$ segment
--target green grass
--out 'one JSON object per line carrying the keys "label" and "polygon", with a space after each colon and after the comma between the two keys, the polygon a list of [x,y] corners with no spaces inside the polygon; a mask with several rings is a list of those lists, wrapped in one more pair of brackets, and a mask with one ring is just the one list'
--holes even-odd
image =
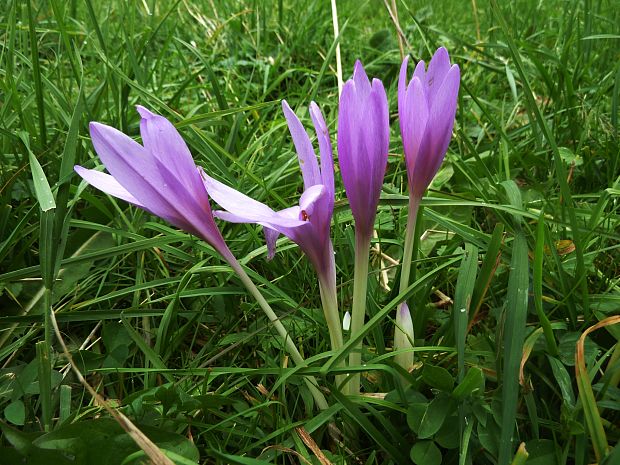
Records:
{"label": "green grass", "polygon": [[[225,238],[310,362],[306,368],[293,368],[254,299],[208,245],[125,203],[81,184],[71,166],[98,164],[87,130],[88,121],[103,121],[137,138],[139,118],[133,107],[141,103],[176,123],[198,164],[215,177],[278,210],[297,201],[302,185],[296,156],[279,105],[284,98],[308,126],[307,106],[314,98],[325,113],[335,147],[338,93],[331,9],[327,1],[204,1],[122,2],[6,0],[0,20],[0,463],[17,463],[27,456],[30,463],[119,463],[138,449],[75,379],[52,332],[49,309],[53,310],[74,359],[91,385],[180,463],[319,463],[318,449],[333,463],[509,464],[523,441],[531,464],[616,464],[619,448],[620,327],[610,319],[588,335],[576,365],[576,344],[586,329],[619,313],[620,146],[618,137],[620,13],[612,1],[561,0],[395,2],[413,60],[426,59],[442,44],[461,67],[462,81],[454,137],[444,164],[424,202],[414,279],[406,292],[414,306],[416,368],[409,376],[393,364],[391,350],[399,268],[371,253],[367,318],[363,333],[363,392],[379,396],[346,396],[325,391],[330,408],[319,413],[302,377],[312,373],[325,388],[333,388],[338,365],[360,341],[346,339],[343,350],[332,354],[313,269],[294,244],[281,239],[275,259],[267,262],[262,232],[256,226],[219,223]],[[396,111],[396,82],[401,61],[396,30],[382,1],[362,2],[338,2],[340,42],[345,80],[360,57],[369,75],[383,79],[390,103],[392,133],[389,164],[376,225],[381,252],[400,261],[406,225],[407,185]],[[333,228],[340,309],[349,309],[352,300],[354,230],[340,178],[336,171],[337,206]],[[381,266],[387,274],[390,292],[380,286]]]}

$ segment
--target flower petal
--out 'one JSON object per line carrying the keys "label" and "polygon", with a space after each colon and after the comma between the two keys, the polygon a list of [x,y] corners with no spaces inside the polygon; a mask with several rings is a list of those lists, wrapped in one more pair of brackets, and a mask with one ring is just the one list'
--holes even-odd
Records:
{"label": "flower petal", "polygon": [[360,60],[356,60],[354,67],[353,80],[355,83],[360,100],[365,100],[371,89],[370,81],[368,77]]}
{"label": "flower petal", "polygon": [[427,89],[427,97],[429,100],[429,107],[432,107],[433,103],[444,80],[450,68],[450,60],[448,52],[444,47],[440,47],[433,56],[429,64],[424,83]]}
{"label": "flower petal", "polygon": [[154,214],[163,218],[180,227],[185,228],[186,224],[179,224],[180,216],[174,201],[175,195],[167,186],[155,164],[155,159],[149,156],[143,147],[121,132],[111,127],[92,121],[89,126],[92,141],[96,151],[107,170],[139,203]]}
{"label": "flower petal", "polygon": [[421,81],[415,76],[409,84],[406,95],[404,119],[401,122],[403,144],[408,170],[413,171],[419,158],[419,153],[420,145],[425,136],[429,113],[424,87]]}
{"label": "flower petal", "polygon": [[400,69],[398,85],[398,108],[399,120],[403,120],[404,109],[406,94],[408,85],[407,84],[407,69],[409,58],[408,54],[404,59]]}
{"label": "flower petal", "polygon": [[282,217],[276,212],[267,206],[212,178],[202,171],[201,176],[206,188],[212,199],[227,211],[225,212],[214,212],[215,216],[229,222],[242,223],[266,223],[273,222],[291,227],[299,226],[305,223],[301,220]]}
{"label": "flower petal", "polygon": [[426,71],[425,64],[424,60],[420,60],[417,64],[414,70],[414,73],[412,77],[418,77],[422,83],[426,83]]}
{"label": "flower petal", "polygon": [[144,107],[137,105],[137,110],[141,116],[140,126],[144,147],[158,160],[167,167],[170,172],[185,185],[188,190],[199,192],[201,184],[196,169],[196,165],[185,142],[172,123],[165,118],[150,111]]}
{"label": "flower petal", "polygon": [[74,169],[87,183],[100,190],[110,195],[135,205],[139,207],[144,208],[142,204],[122,186],[118,182],[115,178],[108,174],[92,169],[87,169],[79,165],[75,165]]}
{"label": "flower petal", "polygon": [[321,170],[321,180],[320,184],[323,184],[327,190],[332,201],[332,209],[333,207],[333,199],[335,194],[334,177],[333,151],[328,129],[322,114],[318,106],[315,102],[311,102],[309,111],[314,125],[318,140],[320,152]]}
{"label": "flower petal", "polygon": [[299,204],[300,209],[304,212],[310,217],[314,212],[315,204],[319,198],[326,194],[326,188],[322,185],[316,185],[305,190],[300,199]]}
{"label": "flower petal", "polygon": [[316,184],[321,184],[321,176],[316,156],[309,137],[302,124],[285,100],[283,100],[282,105],[283,111],[297,152],[304,181],[304,188],[306,189]]}
{"label": "flower petal", "polygon": [[446,152],[450,142],[455,119],[460,81],[460,71],[458,65],[453,65],[450,69],[441,86],[436,92],[434,104],[430,109],[429,120],[429,124],[433,129],[433,138],[432,142],[434,150],[441,154],[441,158],[436,164],[434,171],[436,172]]}
{"label": "flower petal", "polygon": [[358,205],[358,200],[356,180],[357,180],[357,161],[354,155],[357,149],[356,144],[357,137],[356,120],[357,97],[355,84],[353,80],[350,80],[345,83],[340,97],[338,118],[337,143],[338,160],[340,167],[340,171],[352,211],[362,208]]}
{"label": "flower petal", "polygon": [[265,237],[268,252],[267,259],[270,260],[274,258],[275,254],[275,248],[276,242],[280,234],[277,230],[264,226],[263,230]]}

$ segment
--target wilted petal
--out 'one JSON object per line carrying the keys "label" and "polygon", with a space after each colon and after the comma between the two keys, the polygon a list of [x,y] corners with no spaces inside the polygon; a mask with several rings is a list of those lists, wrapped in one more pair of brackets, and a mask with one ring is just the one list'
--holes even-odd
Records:
{"label": "wilted petal", "polygon": [[123,187],[118,182],[115,178],[108,174],[92,169],[83,168],[82,166],[76,165],[74,169],[87,183],[100,190],[110,195],[140,207],[144,208],[144,206],[132,195]]}
{"label": "wilted petal", "polygon": [[282,107],[298,156],[304,182],[304,188],[306,189],[316,184],[321,184],[321,177],[317,160],[315,153],[308,135],[305,130],[302,124],[285,100],[282,100]]}

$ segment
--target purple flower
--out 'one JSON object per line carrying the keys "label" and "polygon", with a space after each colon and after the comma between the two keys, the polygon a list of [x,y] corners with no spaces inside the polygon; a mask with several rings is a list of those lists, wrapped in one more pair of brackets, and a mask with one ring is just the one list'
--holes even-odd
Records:
{"label": "purple flower", "polygon": [[215,216],[227,221],[237,223],[254,223],[263,225],[270,259],[275,251],[275,243],[279,234],[283,234],[299,245],[310,260],[320,276],[332,276],[335,272],[333,262],[333,249],[330,237],[330,225],[334,204],[334,182],[332,149],[326,124],[316,103],[312,102],[310,106],[310,113],[316,132],[319,144],[321,164],[320,168],[309,137],[299,119],[284,100],[282,106],[298,155],[304,182],[304,190],[298,205],[275,212],[269,207],[202,173],[203,180],[211,198],[227,211],[214,211]]}
{"label": "purple flower", "polygon": [[424,61],[420,61],[416,67],[411,81],[407,84],[407,74],[408,56],[403,62],[401,67],[398,88],[398,108],[401,133],[406,161],[410,192],[413,197],[421,198],[437,172],[443,160],[451,138],[455,117],[459,87],[460,73],[458,65],[450,65],[450,59],[447,50],[441,46],[434,54],[426,71]]}
{"label": "purple flower", "polygon": [[355,64],[353,76],[344,86],[340,100],[338,124],[338,155],[341,172],[346,192],[355,221],[356,229],[364,237],[371,237],[373,226],[387,164],[389,144],[389,120],[387,96],[381,80],[375,79],[370,82],[359,59]]}
{"label": "purple flower", "polygon": [[128,202],[166,220],[170,223],[203,239],[211,245],[228,261],[235,260],[214,221],[209,202],[208,194],[187,146],[178,132],[168,120],[151,112],[142,106],[136,108],[142,117],[140,127],[143,145],[139,144],[123,133],[107,125],[91,122],[89,127],[94,148],[109,174],[75,165],[74,169],[85,181],[104,192]]}

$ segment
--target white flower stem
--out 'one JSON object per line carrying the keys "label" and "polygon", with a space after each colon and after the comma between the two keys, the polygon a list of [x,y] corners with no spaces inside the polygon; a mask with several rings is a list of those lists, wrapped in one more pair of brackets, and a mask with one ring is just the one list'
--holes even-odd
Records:
{"label": "white flower stem", "polygon": [[[330,273],[330,276],[319,276],[320,294],[324,313],[328,327],[330,337],[331,347],[333,351],[337,351],[341,349],[343,345],[343,338],[339,313],[335,278],[335,274]],[[336,375],[336,382],[337,386],[341,386],[342,392],[346,394],[347,387],[344,383],[346,374]],[[339,367],[344,366],[344,362],[338,364]]]}
{"label": "white flower stem", "polygon": [[[421,200],[419,197],[410,196],[409,201],[408,215],[405,240],[403,256],[401,268],[399,293],[403,293],[409,285],[413,248],[415,240],[415,233],[417,217]],[[394,338],[394,351],[403,348],[408,347],[409,338],[401,329],[403,325],[401,308],[402,302],[397,308]],[[413,363],[413,355],[403,354],[405,356],[397,356],[394,361],[407,369],[411,367],[404,365],[409,365]],[[413,342],[413,337],[410,341]]]}
{"label": "white flower stem", "polygon": [[[368,268],[370,244],[370,235],[360,235],[356,230],[355,241],[354,285],[353,294],[353,299],[351,315],[351,338],[355,337],[361,330],[364,324],[366,309],[366,300],[368,276]],[[349,366],[353,367],[361,365],[362,357],[362,344],[361,342],[354,348],[349,357]],[[360,373],[351,375],[349,385],[349,393],[352,395],[359,395],[360,391],[360,382],[361,378]]]}
{"label": "white flower stem", "polygon": [[[271,322],[283,341],[285,348],[296,365],[306,365],[305,361],[276,314],[265,299],[256,286],[236,259],[229,259],[228,262],[248,290],[257,301],[259,305]],[[316,380],[313,376],[304,377],[304,379],[316,403],[321,410],[327,409],[328,405],[324,396],[318,387]]]}

